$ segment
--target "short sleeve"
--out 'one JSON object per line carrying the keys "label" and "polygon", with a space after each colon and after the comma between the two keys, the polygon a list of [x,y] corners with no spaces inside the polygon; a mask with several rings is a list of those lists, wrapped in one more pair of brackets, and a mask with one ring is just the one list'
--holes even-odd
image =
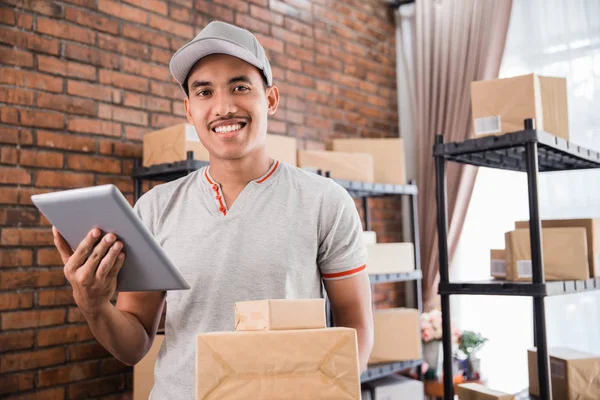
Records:
{"label": "short sleeve", "polygon": [[151,233],[154,237],[156,233],[154,227],[154,208],[151,199],[152,195],[151,191],[143,194],[135,203],[133,207],[134,214],[137,216]]}
{"label": "short sleeve", "polygon": [[362,224],[353,199],[344,188],[332,181],[330,188],[322,200],[319,227],[319,248],[317,262],[323,279],[328,280],[349,278],[361,273],[366,269],[367,251],[362,232]]}

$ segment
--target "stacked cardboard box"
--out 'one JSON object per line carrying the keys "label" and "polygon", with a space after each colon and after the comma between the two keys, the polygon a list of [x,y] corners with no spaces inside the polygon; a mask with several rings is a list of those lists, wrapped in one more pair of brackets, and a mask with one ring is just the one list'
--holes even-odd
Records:
{"label": "stacked cardboard box", "polygon": [[[367,397],[372,400],[390,400],[394,399],[411,400],[424,400],[424,384],[420,381],[397,375],[392,375],[387,377],[370,382],[365,385],[370,389],[366,391],[367,393]],[[367,400],[364,395],[363,396],[363,400]]]}
{"label": "stacked cardboard box", "polygon": [[520,131],[524,129],[524,120],[528,118],[535,119],[537,129],[542,130],[569,141],[566,79],[529,74],[510,78],[471,82],[471,102],[474,133],[476,137],[481,136],[499,135],[510,132]]}
{"label": "stacked cardboard box", "polygon": [[376,183],[402,184],[406,184],[405,160],[403,140],[398,138],[364,139],[333,139],[332,146],[334,152],[359,153],[367,153],[372,155],[374,162],[374,179]]}
{"label": "stacked cardboard box", "polygon": [[197,339],[196,400],[206,399],[279,398],[282,393],[294,394],[288,398],[305,399],[361,399],[356,330],[347,328],[326,328],[324,300],[274,300],[236,303],[236,331],[198,334]]}
{"label": "stacked cardboard box", "polygon": [[[549,348],[548,352],[550,359],[550,365],[552,394],[554,399],[569,400],[597,400],[600,395],[600,355],[594,355],[577,351],[567,348]],[[530,393],[536,396],[540,396],[539,389],[537,354],[536,349],[529,349],[528,354],[529,380],[529,389]]]}
{"label": "stacked cardboard box", "polygon": [[[588,263],[587,241],[585,228],[542,228],[542,249],[545,279],[549,281],[556,280],[585,280],[590,278],[590,269]],[[531,281],[533,276],[531,256],[530,234],[528,229],[517,229],[505,234],[506,249],[504,253],[504,263],[501,262],[502,250],[491,250],[491,273],[493,277],[514,281]]]}
{"label": "stacked cardboard box", "polygon": [[386,363],[400,361],[416,360],[422,358],[422,349],[419,311],[415,309],[400,308],[377,310],[374,313],[374,344],[369,361],[370,364]]}
{"label": "stacked cardboard box", "polygon": [[[179,124],[148,133],[143,138],[143,166],[148,167],[154,165],[179,161],[186,160],[188,151],[194,151],[194,160],[205,161],[209,162],[209,155],[208,150],[201,144],[194,126],[189,124]],[[296,138],[277,135],[267,134],[266,143],[267,154],[280,161],[284,162],[297,167],[297,145]]]}
{"label": "stacked cardboard box", "polygon": [[366,270],[368,274],[378,274],[397,273],[410,272],[415,270],[414,246],[413,243],[408,242],[406,243],[385,243],[367,244],[368,257]]}
{"label": "stacked cardboard box", "polygon": [[[586,219],[574,219],[544,220],[541,223],[543,228],[566,228],[570,227],[585,228],[586,231],[588,263],[590,268],[590,277],[600,277],[600,218],[588,218]],[[518,229],[529,229],[529,221],[517,221],[514,226]]]}
{"label": "stacked cardboard box", "polygon": [[458,385],[457,390],[458,399],[461,400],[514,400],[515,396],[511,394],[504,393],[499,391],[493,390],[483,385],[476,383],[467,383]]}
{"label": "stacked cardboard box", "polygon": [[298,153],[298,166],[302,168],[308,168],[316,170],[321,170],[324,176],[327,172],[331,178],[368,182],[374,182],[374,161],[372,155],[365,153],[355,153],[331,151],[305,150],[300,150]]}

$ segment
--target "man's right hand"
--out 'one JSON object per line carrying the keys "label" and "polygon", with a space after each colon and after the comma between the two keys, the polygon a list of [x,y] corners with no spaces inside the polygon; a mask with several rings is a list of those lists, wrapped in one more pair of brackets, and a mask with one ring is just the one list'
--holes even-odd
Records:
{"label": "man's right hand", "polygon": [[125,254],[121,251],[123,247],[122,243],[116,240],[116,235],[109,233],[101,237],[101,231],[97,228],[90,231],[74,251],[72,249],[55,227],[52,227],[54,243],[59,252],[64,265],[64,272],[73,289],[73,293],[75,301],[80,310],[85,317],[92,317],[99,313],[104,308],[110,305],[110,301],[116,292],[117,276],[124,263]]}

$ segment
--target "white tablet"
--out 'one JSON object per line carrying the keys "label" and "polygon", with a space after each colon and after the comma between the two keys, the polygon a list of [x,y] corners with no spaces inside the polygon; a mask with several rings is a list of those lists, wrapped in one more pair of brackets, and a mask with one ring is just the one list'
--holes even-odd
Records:
{"label": "white tablet", "polygon": [[81,188],[31,196],[33,203],[59,231],[74,250],[92,228],[99,228],[103,234],[114,233],[122,242],[126,257],[125,262],[117,278],[117,291],[157,291],[189,289],[189,284],[171,261],[146,227],[135,213],[126,199],[114,185],[103,185],[91,187]]}

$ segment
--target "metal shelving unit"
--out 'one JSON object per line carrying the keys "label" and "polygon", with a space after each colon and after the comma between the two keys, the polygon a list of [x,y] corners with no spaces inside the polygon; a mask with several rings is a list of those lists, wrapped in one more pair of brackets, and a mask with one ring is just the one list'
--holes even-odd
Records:
{"label": "metal shelving unit", "polygon": [[[452,354],[449,295],[507,295],[532,297],[534,310],[534,342],[537,348],[540,399],[551,400],[551,389],[545,319],[545,297],[600,289],[600,279],[596,278],[583,281],[561,281],[545,282],[542,248],[542,240],[538,198],[538,172],[542,172],[600,168],[600,153],[586,149],[542,131],[535,130],[533,119],[527,119],[524,123],[524,130],[499,136],[478,138],[456,143],[443,143],[443,135],[437,135],[433,149],[436,171],[437,219],[440,274],[439,294],[441,294],[444,362],[444,400],[454,399],[452,364]],[[449,268],[447,234],[446,174],[445,169],[446,161],[517,171],[526,172],[528,177],[529,208],[530,220],[529,224],[530,234],[533,276],[531,283],[492,281],[470,282],[449,282]],[[526,391],[519,394],[519,399],[533,399]]]}
{"label": "metal shelving unit", "polygon": [[[412,182],[406,185],[398,185],[352,181],[330,178],[346,189],[353,198],[362,198],[362,205],[365,221],[365,230],[371,230],[370,212],[369,214],[367,199],[371,197],[393,196],[404,195],[410,196],[411,204],[411,224],[415,253],[415,272],[402,273],[369,275],[371,284],[394,282],[414,282],[415,303],[419,311],[422,312],[422,293],[421,284],[422,274],[420,263],[418,219],[417,186]],[[193,160],[193,152],[189,151],[187,155],[187,159],[183,161],[146,167],[140,165],[140,160],[136,160],[133,172],[134,188],[134,202],[138,200],[142,193],[142,184],[144,180],[169,181],[178,179],[209,164],[206,162]],[[361,375],[361,382],[366,382],[410,369],[421,365],[423,360],[411,360],[400,362],[370,365],[366,371]],[[328,306],[327,311],[327,319],[329,327],[333,325],[332,315]],[[316,173],[329,177],[329,173],[318,170]]]}

